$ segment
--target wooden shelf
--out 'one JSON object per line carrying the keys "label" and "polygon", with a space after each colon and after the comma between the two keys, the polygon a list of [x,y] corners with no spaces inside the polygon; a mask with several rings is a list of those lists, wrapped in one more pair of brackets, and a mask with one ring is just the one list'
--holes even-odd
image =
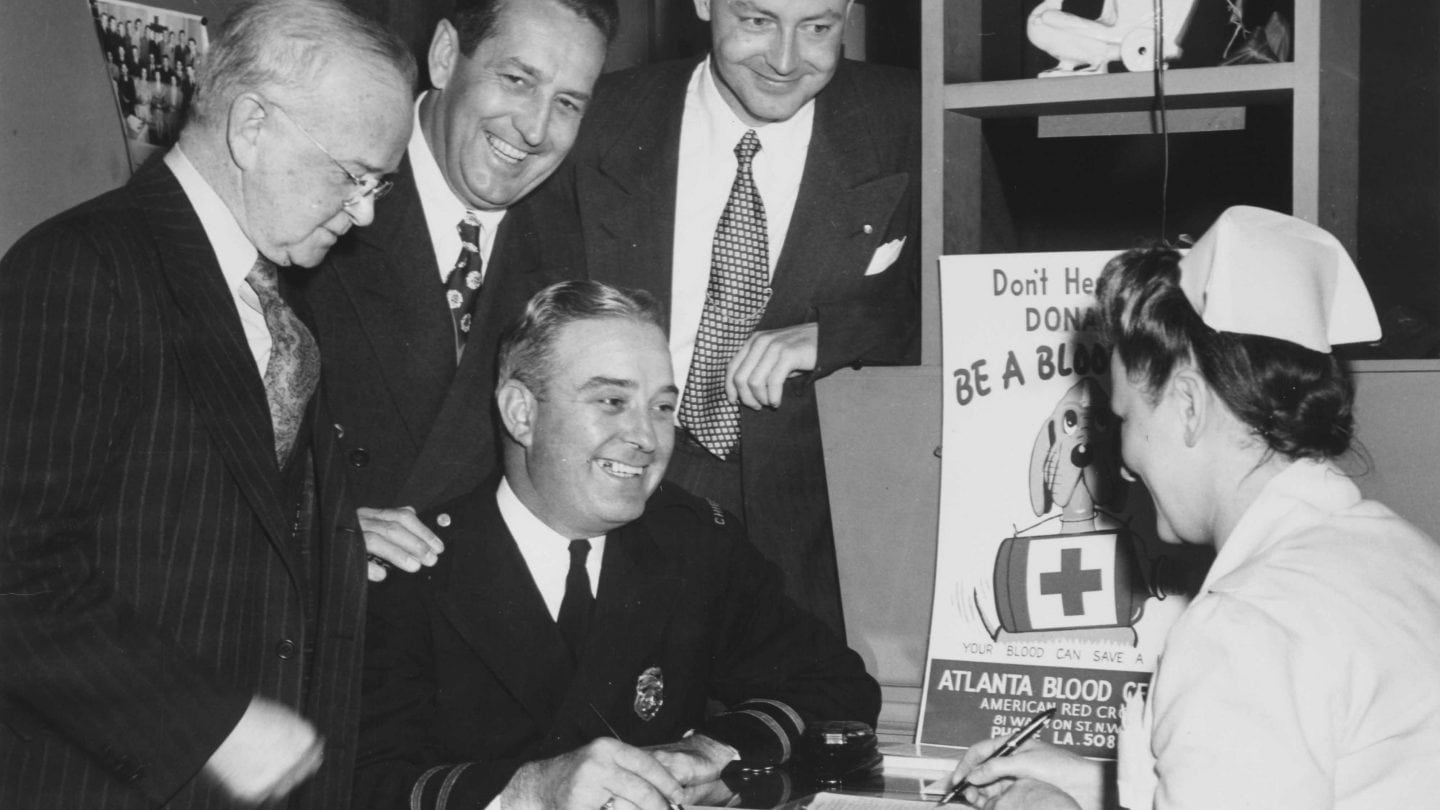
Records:
{"label": "wooden shelf", "polygon": [[[997,118],[1084,113],[1130,112],[1149,110],[1153,102],[1154,84],[1152,73],[1144,72],[945,84],[943,96],[945,110],[979,118]],[[1172,110],[1289,102],[1296,86],[1297,71],[1292,63],[1168,70],[1165,76],[1166,105]]]}

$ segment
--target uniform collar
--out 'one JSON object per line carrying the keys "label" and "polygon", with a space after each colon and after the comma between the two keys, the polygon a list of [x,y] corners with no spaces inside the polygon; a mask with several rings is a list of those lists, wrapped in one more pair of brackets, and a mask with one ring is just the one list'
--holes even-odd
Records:
{"label": "uniform collar", "polygon": [[1220,549],[1201,589],[1201,593],[1207,592],[1221,580],[1293,533],[1298,526],[1321,521],[1329,514],[1350,508],[1361,500],[1361,495],[1352,480],[1330,462],[1300,459],[1293,462],[1269,481],[1244,513]]}

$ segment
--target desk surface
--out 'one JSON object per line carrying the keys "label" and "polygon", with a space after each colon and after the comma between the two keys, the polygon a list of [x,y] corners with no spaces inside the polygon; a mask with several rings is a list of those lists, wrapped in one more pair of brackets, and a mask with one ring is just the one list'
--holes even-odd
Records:
{"label": "desk surface", "polygon": [[751,810],[769,810],[787,805],[798,807],[807,798],[821,791],[909,801],[931,805],[940,798],[938,793],[926,793],[923,789],[944,774],[887,773],[878,765],[849,775],[839,782],[819,779],[802,769],[778,768],[761,772],[746,771],[728,774],[720,780],[698,790],[697,795],[686,805],[744,808]]}

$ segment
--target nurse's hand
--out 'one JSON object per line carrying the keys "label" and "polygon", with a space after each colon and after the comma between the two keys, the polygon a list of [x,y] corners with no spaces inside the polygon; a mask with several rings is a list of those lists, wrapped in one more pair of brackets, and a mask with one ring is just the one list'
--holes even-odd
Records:
{"label": "nurse's hand", "polygon": [[[1058,747],[1036,740],[1030,740],[1009,756],[984,761],[1005,742],[1000,738],[978,742],[968,750],[947,782],[947,787],[967,778],[977,788],[967,791],[966,800],[983,807],[1024,780],[1046,783],[1045,787],[1054,789],[1071,800],[1073,804],[1043,804],[1036,807],[1057,808],[1078,807],[1082,810],[1103,810],[1107,793],[1105,769],[1102,764],[1078,756]],[[998,807],[1020,807],[1025,805],[1008,803]],[[1042,791],[1037,787],[1028,787],[1025,791]]]}
{"label": "nurse's hand", "polygon": [[1015,781],[1001,794],[978,806],[985,810],[1081,810],[1080,805],[1064,792],[1048,783],[1030,779],[1020,779]]}

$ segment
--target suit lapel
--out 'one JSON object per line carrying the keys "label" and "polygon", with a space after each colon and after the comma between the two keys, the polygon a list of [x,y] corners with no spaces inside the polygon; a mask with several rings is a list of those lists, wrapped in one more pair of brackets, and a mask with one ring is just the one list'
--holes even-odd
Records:
{"label": "suit lapel", "polygon": [[451,515],[456,525],[477,527],[463,542],[450,542],[447,556],[454,555],[447,585],[438,601],[438,607],[492,673],[541,728],[549,728],[572,671],[569,653],[513,539],[497,509],[493,477]]}
{"label": "suit lapel", "polygon": [[168,169],[159,164],[138,174],[132,185],[136,200],[155,235],[163,276],[171,291],[177,312],[174,349],[207,432],[297,583],[304,581],[290,539],[280,491],[281,482],[274,455],[274,436],[263,384],[218,262],[199,219],[177,181]]}
{"label": "suit lapel", "polygon": [[[539,246],[526,209],[518,205],[501,221],[476,307],[473,328],[460,363],[424,439],[416,459],[399,494],[399,503],[418,504],[440,503],[473,488],[492,471],[495,442],[493,421],[489,418],[498,336],[505,325],[497,321],[513,308],[504,304],[511,298],[522,296],[530,284],[525,276],[535,273]],[[471,448],[462,455],[457,448]]]}
{"label": "suit lapel", "polygon": [[862,274],[874,249],[866,249],[886,232],[890,216],[906,190],[909,175],[887,171],[871,138],[864,104],[843,66],[831,83],[816,99],[815,121],[793,217],[776,268],[771,302],[758,328],[767,329],[808,319],[795,308],[810,309],[815,291],[827,288],[825,279]]}
{"label": "suit lapel", "polygon": [[586,222],[585,239],[590,277],[616,285],[647,290],[663,301],[669,302],[672,283],[670,270],[673,260],[676,181],[680,135],[686,86],[691,70],[686,68],[661,81],[651,98],[630,100],[638,109],[595,166],[577,165],[577,199],[587,200]]}
{"label": "suit lapel", "polygon": [[407,157],[401,168],[394,192],[377,206],[376,222],[354,234],[353,258],[336,278],[358,315],[387,390],[412,442],[418,447],[430,431],[430,423],[455,371],[453,328],[437,271],[432,270],[434,252]]}

